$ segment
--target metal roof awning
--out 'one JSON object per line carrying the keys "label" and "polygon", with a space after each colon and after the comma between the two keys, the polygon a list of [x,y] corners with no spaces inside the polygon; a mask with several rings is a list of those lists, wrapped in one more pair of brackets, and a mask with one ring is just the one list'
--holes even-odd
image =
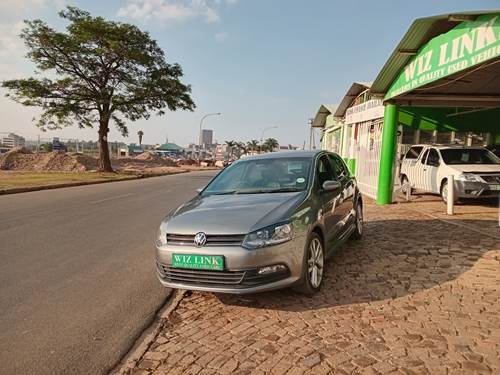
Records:
{"label": "metal roof awning", "polygon": [[338,106],[334,114],[335,117],[343,117],[346,111],[351,105],[354,99],[360,94],[364,91],[370,88],[373,82],[354,82],[348,90],[344,96],[341,102]]}
{"label": "metal roof awning", "polygon": [[413,23],[376,78],[371,88],[372,94],[385,95],[385,100],[398,104],[413,106],[438,106],[469,107],[474,106],[493,107],[500,106],[500,10],[490,10],[441,15],[417,19]]}
{"label": "metal roof awning", "polygon": [[326,117],[334,113],[337,107],[337,104],[322,104],[320,107],[313,120],[312,125],[313,128],[324,128],[326,123]]}

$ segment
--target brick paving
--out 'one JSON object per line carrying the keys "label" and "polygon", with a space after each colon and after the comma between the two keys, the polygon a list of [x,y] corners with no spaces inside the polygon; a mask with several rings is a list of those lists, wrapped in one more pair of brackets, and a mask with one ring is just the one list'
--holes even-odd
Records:
{"label": "brick paving", "polygon": [[313,297],[306,297],[287,290],[241,297],[198,292],[188,293],[170,317],[169,322],[131,373],[136,374],[265,374],[328,374],[388,374],[500,374],[500,241],[410,210],[404,203],[382,208],[368,202],[366,209],[365,238],[359,242],[349,242],[327,262],[323,290]]}

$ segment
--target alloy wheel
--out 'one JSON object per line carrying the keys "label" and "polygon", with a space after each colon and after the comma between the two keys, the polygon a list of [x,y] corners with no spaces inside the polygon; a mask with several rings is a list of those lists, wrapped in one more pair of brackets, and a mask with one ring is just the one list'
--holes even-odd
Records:
{"label": "alloy wheel", "polygon": [[312,287],[317,288],[320,286],[322,280],[324,260],[323,253],[322,244],[318,238],[313,238],[309,246],[308,271],[309,275],[309,279]]}
{"label": "alloy wheel", "polygon": [[356,218],[356,225],[359,235],[362,235],[363,231],[363,213],[361,205],[358,203],[357,207]]}

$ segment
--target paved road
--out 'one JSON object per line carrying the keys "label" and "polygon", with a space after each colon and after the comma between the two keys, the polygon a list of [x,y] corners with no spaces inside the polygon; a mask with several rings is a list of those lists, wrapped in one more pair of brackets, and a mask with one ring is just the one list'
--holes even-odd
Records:
{"label": "paved road", "polygon": [[27,193],[0,197],[0,374],[92,374],[105,373],[118,361],[165,301],[168,291],[158,284],[154,271],[152,243],[157,226],[164,215],[195,194],[196,188],[205,185],[214,174],[213,170],[147,179]]}

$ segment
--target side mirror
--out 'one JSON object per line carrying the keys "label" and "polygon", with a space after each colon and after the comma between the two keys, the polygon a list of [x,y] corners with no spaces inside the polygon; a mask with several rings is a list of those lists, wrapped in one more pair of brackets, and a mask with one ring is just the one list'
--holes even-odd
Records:
{"label": "side mirror", "polygon": [[196,190],[198,194],[202,192],[204,189],[204,187],[200,187],[202,188],[197,188]]}
{"label": "side mirror", "polygon": [[328,180],[323,183],[322,187],[324,191],[332,191],[337,190],[341,188],[341,183],[337,181],[332,180]]}

